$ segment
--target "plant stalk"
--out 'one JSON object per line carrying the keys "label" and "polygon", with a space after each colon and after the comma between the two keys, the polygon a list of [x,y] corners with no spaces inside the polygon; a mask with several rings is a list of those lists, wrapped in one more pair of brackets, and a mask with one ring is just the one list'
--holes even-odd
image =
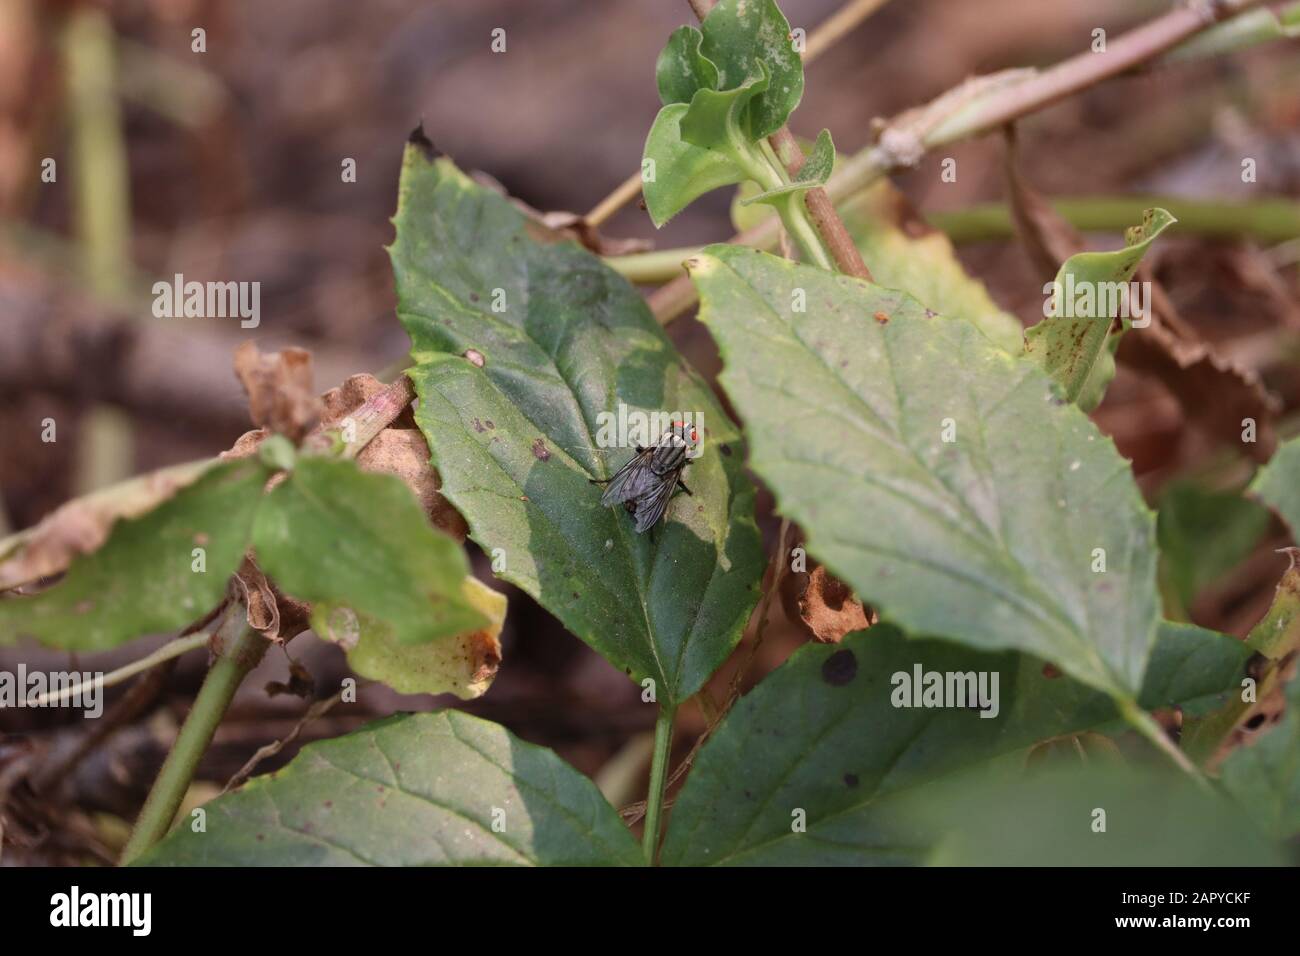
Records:
{"label": "plant stalk", "polygon": [[179,734],[153,785],[120,860],[121,865],[129,864],[166,835],[189,787],[199,763],[239,686],[247,675],[261,660],[270,642],[248,626],[246,609],[241,603],[232,602],[216,636],[221,648],[209,671]]}
{"label": "plant stalk", "polygon": [[[1255,6],[1262,0],[1220,0],[1207,8],[1209,16],[1189,6],[1176,9],[1114,39],[1105,56],[1086,51],[1015,83],[992,87],[959,103],[960,86],[935,99],[958,104],[946,119],[916,129],[913,118],[926,113],[926,106],[904,112],[880,128],[876,142],[845,160],[823,189],[829,203],[839,202],[894,170],[916,164],[931,148],[980,135],[1051,105],[1072,94],[1151,61],[1198,34]],[[647,299],[659,323],[666,324],[689,309],[698,300],[691,280],[684,273]],[[732,237],[730,243],[769,249],[775,245],[779,222],[770,218]],[[908,150],[880,145],[887,140],[907,142]]]}
{"label": "plant stalk", "polygon": [[1156,747],[1167,755],[1176,766],[1203,787],[1210,786],[1205,778],[1182,750],[1172,741],[1158,722],[1132,700],[1118,698],[1117,706],[1126,721]]}
{"label": "plant stalk", "polygon": [[647,865],[655,865],[660,841],[661,822],[672,739],[672,731],[675,709],[661,704],[656,722],[654,745],[643,835],[643,850]]}

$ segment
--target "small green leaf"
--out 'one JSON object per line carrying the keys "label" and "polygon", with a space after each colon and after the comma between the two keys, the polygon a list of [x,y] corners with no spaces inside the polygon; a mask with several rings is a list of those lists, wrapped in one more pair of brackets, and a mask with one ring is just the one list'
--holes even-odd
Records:
{"label": "small green leaf", "polygon": [[824,185],[831,175],[835,160],[835,150],[829,130],[823,129],[816,141],[810,154],[792,182],[784,186],[766,191],[742,200],[742,205],[760,202],[767,203],[778,197]]}
{"label": "small green leaf", "polygon": [[702,53],[718,68],[720,90],[736,90],[762,72],[771,80],[745,109],[741,125],[751,143],[780,130],[801,100],[804,82],[802,60],[794,45],[789,24],[774,0],[719,0],[701,24],[703,35]]}
{"label": "small green leaf", "polygon": [[[650,677],[659,703],[680,701],[697,691],[733,648],[755,602],[765,562],[753,518],[754,484],[745,474],[743,439],[705,382],[685,365],[634,288],[583,248],[538,231],[508,200],[473,183],[447,159],[431,161],[417,148],[408,148],[403,168],[396,240],[390,251],[397,280],[400,318],[411,336],[416,365],[409,373],[420,399],[416,415],[443,483],[441,491],[466,519],[474,540],[500,564],[499,576],[522,587],[584,641],[639,683]],[[626,512],[600,505],[601,490],[589,481],[610,476],[635,453],[631,445],[656,441],[671,419],[689,415],[700,430],[704,446],[685,474],[693,496],[679,495],[669,504],[664,524],[637,535]]]}
{"label": "small green leaf", "polygon": [[717,89],[719,80],[718,71],[715,65],[701,53],[700,48],[703,36],[699,30],[691,26],[682,26],[671,35],[668,43],[660,53],[656,66],[656,77],[661,101],[665,106],[677,103],[689,104],[696,91],[702,88]]}
{"label": "small green leaf", "polygon": [[749,138],[743,127],[744,111],[752,99],[768,87],[769,79],[766,70],[760,65],[759,74],[738,87],[719,91],[707,89],[697,90],[681,120],[681,137],[688,144],[728,156],[739,167],[745,162],[754,141]]}
{"label": "small green leaf", "polygon": [[742,181],[746,175],[727,154],[692,145],[681,138],[681,120],[689,109],[689,105],[677,103],[663,107],[658,114],[647,138],[644,155],[647,162],[642,187],[647,209],[656,227],[661,227],[698,197],[715,189]]}
{"label": "small green leaf", "polygon": [[1293,678],[1287,688],[1287,704],[1282,722],[1254,741],[1247,741],[1232,752],[1221,766],[1221,779],[1225,789],[1269,832],[1279,838],[1289,838],[1300,833],[1300,679]]}
{"label": "small green leaf", "polygon": [[719,379],[746,422],[753,449],[751,465],[774,491],[781,511],[805,529],[810,551],[885,617],[917,634],[942,636],[983,648],[1013,648],[1038,654],[1085,683],[1113,694],[1132,697],[1140,686],[1156,623],[1154,517],[1142,501],[1128,464],[1077,408],[1062,404],[1040,369],[999,349],[969,323],[929,315],[920,304],[901,293],[735,246],[712,246],[687,263],[702,296],[701,318],[718,341],[726,366]]}
{"label": "small green leaf", "polygon": [[296,459],[296,449],[286,436],[275,434],[271,434],[258,447],[258,455],[262,462],[274,470],[281,471],[291,471]]}
{"label": "small green leaf", "polygon": [[32,637],[49,646],[78,651],[104,650],[143,635],[173,630],[195,621],[216,605],[225,593],[230,575],[242,561],[270,470],[256,458],[219,464],[143,516],[116,522],[106,543],[98,551],[75,560],[63,580],[41,594],[0,599],[0,644],[12,643],[22,637]]}
{"label": "small green leaf", "polygon": [[[1046,291],[1054,306],[1054,315],[1029,328],[1026,334],[1026,353],[1060,385],[1067,401],[1076,401],[1087,391],[1087,402],[1096,405],[1106,381],[1088,382],[1107,347],[1112,321],[1119,315],[1122,298],[1143,256],[1156,237],[1177,220],[1163,208],[1146,209],[1142,224],[1126,231],[1124,248],[1113,252],[1084,252],[1072,256],[1063,263],[1052,286]],[[1150,303],[1144,301],[1144,308],[1149,311]]]}
{"label": "small green leaf", "polygon": [[1295,539],[1300,544],[1300,437],[1281,444],[1271,459],[1256,475],[1249,487],[1249,492],[1269,505],[1289,526]]}
{"label": "small green leaf", "polygon": [[[910,841],[896,829],[887,807],[916,799],[934,785],[992,761],[1023,767],[1025,750],[1041,740],[1091,729],[1122,726],[1112,699],[1063,676],[1047,677],[1041,660],[1017,653],[982,653],[939,641],[910,639],[888,624],[848,635],[840,645],[807,645],[742,699],[702,749],[677,800],[661,860],[667,865],[714,864],[774,865],[907,863],[919,861],[929,849],[929,841]],[[1140,698],[1143,707],[1169,706],[1229,693],[1244,671],[1246,652],[1234,639],[1195,628],[1163,627]],[[996,674],[997,716],[985,717],[971,708],[895,706],[895,701],[916,702],[898,674],[913,682],[918,668],[923,673],[958,674],[985,675],[986,699],[992,699]],[[805,833],[791,827],[801,817]]]}
{"label": "small green leaf", "polygon": [[196,833],[181,825],[135,865],[269,866],[590,865],[638,865],[641,854],[629,832],[593,784],[549,750],[518,740],[501,726],[454,711],[396,716],[373,723],[345,736],[308,745],[283,771],[257,778],[239,790],[206,803],[207,831]]}
{"label": "small green leaf", "polygon": [[461,586],[469,571],[463,550],[454,539],[432,528],[410,490],[395,476],[362,472],[353,462],[316,456],[302,456],[291,476],[271,491],[254,527],[254,544],[259,565],[283,590],[301,601],[345,606],[388,625],[398,643],[412,644],[477,630],[487,621],[464,597]]}

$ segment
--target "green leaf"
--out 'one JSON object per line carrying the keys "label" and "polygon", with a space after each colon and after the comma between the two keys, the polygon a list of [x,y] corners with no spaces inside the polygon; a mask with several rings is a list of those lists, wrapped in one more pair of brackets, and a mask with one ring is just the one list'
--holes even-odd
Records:
{"label": "green leaf", "polygon": [[701,53],[700,48],[703,36],[699,30],[690,26],[682,26],[671,35],[667,44],[659,55],[656,66],[656,78],[661,101],[665,106],[677,103],[688,104],[698,89],[717,89],[719,80],[718,71],[715,65]]}
{"label": "green leaf", "polygon": [[477,630],[487,621],[465,598],[461,588],[469,570],[462,547],[453,539],[431,527],[410,489],[393,475],[362,472],[353,462],[317,456],[300,457],[291,476],[271,491],[254,527],[254,544],[259,565],[283,590],[301,601],[348,607],[356,613],[385,623],[398,643],[412,644]]}
{"label": "green leaf", "polygon": [[[801,524],[813,553],[885,617],[920,635],[944,636],[983,648],[1013,648],[1038,654],[1085,683],[1113,694],[1131,697],[1140,686],[1157,616],[1153,516],[1142,500],[1126,462],[1077,408],[1062,403],[1036,365],[1002,352],[969,323],[929,316],[923,306],[903,294],[738,247],[712,246],[688,262],[702,299],[701,317],[718,342],[726,365],[720,379],[744,419],[753,446],[751,465],[774,491],[782,513]],[[1104,553],[1105,572],[1093,572]]]}
{"label": "green leaf", "polygon": [[[523,588],[588,644],[637,681],[653,678],[659,702],[676,702],[694,693],[731,651],[755,602],[764,561],[753,517],[754,483],[744,475],[744,442],[706,384],[683,363],[633,287],[588,252],[569,242],[540,241],[535,228],[505,199],[476,185],[444,158],[433,162],[411,147],[404,163],[395,245],[390,249],[397,281],[400,317],[412,338],[415,367],[409,373],[420,397],[416,418],[430,445],[445,495],[468,521],[474,540],[505,563],[500,576]],[[630,419],[649,414],[691,415],[703,438],[702,454],[686,470],[693,497],[680,495],[669,505],[665,523],[639,536],[624,511],[600,506],[601,490],[588,480],[609,476],[634,453],[619,442],[654,441],[658,433],[617,435],[620,406]]]}
{"label": "green leaf", "polygon": [[804,164],[799,170],[793,181],[783,186],[765,191],[753,196],[741,200],[742,205],[762,202],[769,203],[778,197],[824,185],[831,175],[835,159],[835,150],[829,130],[823,129],[816,141]]}
{"label": "green leaf", "polygon": [[804,84],[802,60],[793,43],[789,24],[774,0],[719,0],[701,24],[703,35],[702,53],[718,68],[720,90],[738,89],[762,70],[771,83],[746,107],[742,124],[751,143],[779,130],[800,102]]}
{"label": "green leaf", "polygon": [[[1120,312],[1117,296],[1121,285],[1131,280],[1145,252],[1157,236],[1177,219],[1161,207],[1145,210],[1142,224],[1126,230],[1124,249],[1111,252],[1084,252],[1072,256],[1063,263],[1050,289],[1044,291],[1051,296],[1054,314],[1028,329],[1025,340],[1026,353],[1060,385],[1067,400],[1076,401],[1084,393],[1094,369],[1106,348],[1112,322]],[[1095,405],[1106,382],[1093,382],[1088,400]]]}
{"label": "green leaf", "polygon": [[642,187],[647,209],[656,227],[660,227],[700,196],[715,189],[739,182],[745,178],[745,174],[728,155],[692,145],[682,140],[680,126],[682,118],[690,108],[687,104],[672,104],[661,108],[648,135],[644,153],[645,159],[653,163],[644,173]]}
{"label": "green leaf", "polygon": [[752,148],[753,141],[744,130],[744,113],[752,99],[768,87],[770,80],[765,69],[760,66],[758,75],[736,88],[718,91],[707,89],[697,90],[681,120],[681,137],[688,144],[728,156],[741,169]]}
{"label": "green leaf", "polygon": [[[1025,749],[1047,738],[1118,724],[1118,714],[1110,698],[1065,677],[1047,678],[1042,662],[1026,654],[978,652],[940,641],[911,640],[889,624],[847,636],[840,645],[806,645],[738,703],[698,755],[675,805],[662,860],[669,865],[716,863],[762,865],[916,863],[930,846],[896,831],[889,806],[916,798],[932,785],[994,760],[1022,765]],[[1227,693],[1244,670],[1245,652],[1233,639],[1194,628],[1163,627],[1139,701],[1148,708]],[[986,719],[976,709],[895,707],[892,698],[902,692],[894,674],[914,675],[917,665],[925,672],[986,674],[986,691],[997,673],[998,715]],[[796,808],[805,811],[806,833],[792,831]]]}
{"label": "green leaf", "polygon": [[1188,608],[1198,594],[1248,557],[1267,529],[1270,518],[1266,509],[1242,496],[1241,491],[1220,491],[1203,488],[1193,481],[1172,481],[1161,494],[1158,511],[1158,538],[1161,554],[1161,577],[1183,608]]}
{"label": "green leaf", "polygon": [[989,295],[983,283],[967,274],[946,234],[933,229],[911,211],[901,193],[887,180],[882,180],[838,205],[843,222],[871,268],[875,284],[904,291],[938,314],[972,323],[1002,350],[1018,355],[1023,351],[1023,328],[1018,318],[999,307]]}
{"label": "green leaf", "polygon": [[206,803],[207,832],[196,833],[183,823],[136,865],[275,866],[373,865],[378,866],[466,865],[638,865],[641,855],[629,832],[593,784],[549,750],[518,740],[501,726],[453,711],[396,716],[373,723],[345,736],[308,745],[284,770],[255,779],[239,790]]}
{"label": "green leaf", "polygon": [[25,637],[32,637],[49,646],[78,651],[105,650],[143,635],[178,629],[203,616],[223,598],[230,574],[237,569],[249,544],[251,530],[270,471],[256,458],[219,464],[148,513],[115,523],[106,544],[94,553],[75,559],[63,580],[41,594],[0,599],[0,645]]}
{"label": "green leaf", "polygon": [[[871,268],[876,285],[908,293],[930,309],[948,317],[971,322],[1003,350],[1016,355],[1023,353],[1023,328],[1018,318],[997,306],[982,282],[967,274],[947,236],[931,227],[909,207],[906,200],[891,182],[884,178],[836,205],[847,230]],[[765,207],[749,205],[757,189],[747,182],[740,187],[732,207],[732,220],[738,232],[751,227],[775,212]]]}
{"label": "green leaf", "polygon": [[1295,438],[1280,445],[1270,461],[1258,472],[1249,487],[1249,493],[1259,498],[1277,512],[1290,528],[1296,540],[1300,542],[1300,438]]}
{"label": "green leaf", "polygon": [[1013,779],[993,776],[944,788],[898,809],[899,825],[938,838],[930,864],[950,866],[1283,866],[1285,857],[1236,806],[1169,768],[1155,769],[1093,762],[1086,766],[1059,767]]}
{"label": "green leaf", "polygon": [[401,643],[396,637],[392,625],[357,613],[350,608],[327,602],[313,606],[311,620],[313,629],[321,638],[340,644],[345,650],[350,668],[360,676],[379,681],[402,694],[431,694],[452,693],[463,699],[474,699],[486,692],[494,678],[501,659],[500,633],[504,623],[507,604],[506,597],[468,576],[462,583],[462,591],[469,604],[485,616],[488,622],[483,628],[420,644]]}
{"label": "green leaf", "polygon": [[1253,742],[1247,742],[1233,751],[1221,766],[1221,778],[1224,788],[1246,808],[1251,816],[1277,838],[1288,838],[1300,833],[1300,679],[1293,678],[1287,688],[1287,705],[1282,722]]}

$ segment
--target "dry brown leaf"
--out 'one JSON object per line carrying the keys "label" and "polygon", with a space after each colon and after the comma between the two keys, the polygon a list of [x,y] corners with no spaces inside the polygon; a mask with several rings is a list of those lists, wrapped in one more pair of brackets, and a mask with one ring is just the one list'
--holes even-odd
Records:
{"label": "dry brown leaf", "polygon": [[855,598],[850,588],[819,565],[810,572],[798,599],[799,616],[817,641],[824,643],[839,643],[846,634],[867,628],[876,621],[876,615]]}
{"label": "dry brown leaf", "polygon": [[[1276,446],[1275,420],[1281,406],[1277,398],[1268,392],[1257,374],[1217,354],[1211,345],[1186,328],[1158,284],[1152,283],[1152,322],[1147,328],[1131,331],[1121,341],[1117,358],[1130,368],[1148,373],[1160,381],[1176,397],[1187,420],[1201,427],[1219,444],[1240,447],[1256,461],[1265,462],[1271,457]],[[1251,419],[1256,423],[1254,443],[1241,443],[1244,419]]]}
{"label": "dry brown leaf", "polygon": [[269,581],[250,555],[245,560],[235,575],[235,581],[247,611],[247,619],[249,626],[274,642],[284,642],[309,628],[310,606],[285,595]]}
{"label": "dry brown leaf", "polygon": [[[463,542],[469,530],[463,518],[439,492],[441,485],[440,478],[430,464],[430,453],[426,442],[416,425],[409,407],[357,454],[357,463],[363,470],[396,475],[414,492],[430,521],[435,527]],[[319,401],[322,409],[318,430],[337,428],[361,406],[388,387],[372,375],[362,373],[351,376],[339,386],[324,393]],[[237,458],[251,456],[270,433],[266,428],[244,433],[230,449],[222,454],[221,458]]]}
{"label": "dry brown leaf", "polygon": [[298,348],[288,348],[272,353],[262,353],[252,341],[239,345],[234,357],[235,371],[248,396],[251,420],[260,428],[284,435],[297,445],[318,420],[322,409],[320,401],[314,392],[311,356],[308,351]]}

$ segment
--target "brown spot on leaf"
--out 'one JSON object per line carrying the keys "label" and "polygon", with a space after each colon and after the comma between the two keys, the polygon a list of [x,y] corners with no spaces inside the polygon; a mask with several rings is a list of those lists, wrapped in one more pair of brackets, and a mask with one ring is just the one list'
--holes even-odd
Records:
{"label": "brown spot on leaf", "polygon": [[549,449],[547,448],[543,439],[539,437],[532,442],[531,450],[533,455],[540,461],[548,461],[551,456]]}
{"label": "brown spot on leaf", "polygon": [[474,349],[470,348],[464,352],[464,357],[473,365],[480,368],[484,367],[485,359],[482,353]]}
{"label": "brown spot on leaf", "polygon": [[1042,669],[1043,676],[1049,679],[1054,679],[1061,676],[1061,671],[1052,664],[1050,663],[1045,663]]}
{"label": "brown spot on leaf", "polygon": [[857,787],[859,784],[859,778],[856,774],[850,773],[845,773],[843,779],[847,787]]}
{"label": "brown spot on leaf", "polygon": [[889,322],[889,316],[882,311],[876,311],[874,314],[874,318],[879,324],[884,325]]}
{"label": "brown spot on leaf", "polygon": [[822,676],[824,681],[833,686],[843,686],[849,683],[855,678],[857,671],[857,664],[856,657],[852,651],[843,649],[834,653],[823,662],[822,669]]}

